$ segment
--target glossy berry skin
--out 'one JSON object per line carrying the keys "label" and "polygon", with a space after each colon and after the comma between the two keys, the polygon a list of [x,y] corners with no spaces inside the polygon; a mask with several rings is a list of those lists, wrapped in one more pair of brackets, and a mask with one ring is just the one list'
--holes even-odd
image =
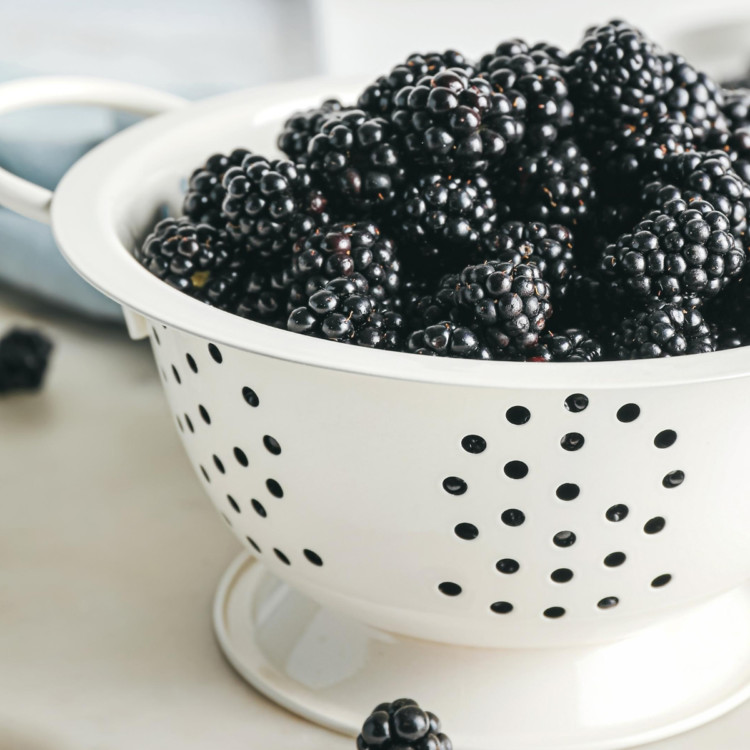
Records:
{"label": "glossy berry skin", "polygon": [[453,175],[475,175],[496,168],[507,150],[523,139],[526,102],[520,95],[512,99],[495,91],[489,82],[480,78],[469,78],[463,70],[453,68],[421,79],[415,85],[405,86],[396,95],[394,101],[395,107],[389,118],[402,135],[405,157],[413,164],[422,168],[439,168]]}
{"label": "glossy berry skin", "polygon": [[671,304],[661,304],[654,309],[642,311],[622,321],[612,336],[612,353],[615,359],[634,359],[657,358],[715,351],[716,343],[709,328],[699,310]]}
{"label": "glossy berry skin", "polygon": [[226,302],[239,282],[242,265],[242,257],[235,242],[226,233],[206,224],[195,225],[188,219],[178,219],[167,218],[158,223],[139,248],[134,253],[135,258],[152,273],[175,288],[197,299],[219,306]]}
{"label": "glossy berry skin", "polygon": [[254,270],[245,275],[238,284],[229,307],[229,311],[242,317],[278,327],[286,327],[286,322],[288,315],[287,302],[289,295],[289,289],[283,274],[258,270]]}
{"label": "glossy berry skin", "polygon": [[239,166],[251,152],[245,149],[236,149],[228,155],[220,154],[215,154],[210,157],[203,166],[195,170],[191,175],[188,186],[188,190],[183,203],[183,213],[195,224],[207,223],[217,228],[224,228],[225,220],[222,207],[226,194],[222,181],[227,170],[234,166]]}
{"label": "glossy berry skin", "polygon": [[393,112],[395,95],[404,87],[414,85],[425,76],[433,75],[451,68],[461,69],[468,77],[476,74],[475,63],[456,50],[447,50],[442,53],[432,52],[424,54],[416,53],[409,56],[403,63],[396,66],[386,75],[379,78],[360,95],[356,107],[375,117],[387,117]]}
{"label": "glossy berry skin", "polygon": [[327,199],[323,192],[316,187],[306,167],[283,159],[268,160],[256,155],[247,156],[241,166],[232,168],[226,172],[223,182],[226,193],[223,209],[227,219],[227,230],[247,253],[266,262],[288,257],[294,242],[317,228],[328,224]]}
{"label": "glossy berry skin", "polygon": [[718,130],[711,130],[706,139],[706,148],[712,151],[720,151],[726,154],[730,159],[732,168],[739,178],[746,184],[750,184],[750,123],[729,132]]}
{"label": "glossy berry skin", "polygon": [[452,743],[446,735],[440,732],[441,726],[437,716],[420,708],[416,702],[410,699],[400,699],[391,703],[380,703],[365,721],[356,742],[358,750],[430,750],[453,750]]}
{"label": "glossy berry skin", "polygon": [[343,211],[368,209],[378,211],[392,202],[405,177],[399,145],[393,126],[383,118],[373,118],[361,110],[351,109],[329,116],[321,125],[319,131],[309,142],[307,160],[311,173],[325,185],[327,193],[342,206]]}
{"label": "glossy berry skin", "polygon": [[552,312],[550,301],[550,286],[542,278],[537,266],[501,261],[488,261],[479,265],[469,266],[459,274],[447,276],[441,282],[444,293],[449,292],[452,304],[451,318],[454,323],[472,328],[485,342],[495,357],[504,358],[530,349],[537,344],[539,336]]}
{"label": "glossy berry skin", "polygon": [[740,128],[750,126],[750,89],[746,88],[732,89],[724,89],[722,92],[723,99],[722,112],[728,123],[728,130],[732,132]]}
{"label": "glossy berry skin", "polygon": [[664,206],[663,212],[653,211],[629,233],[621,236],[615,244],[609,247],[602,263],[602,269],[607,276],[619,279],[632,297],[646,299],[655,297],[665,301],[698,305],[716,295],[735,277],[740,274],[745,264],[745,252],[729,231],[729,223],[726,216],[704,201],[696,201],[689,205],[680,200],[672,200]]}
{"label": "glossy berry skin", "polygon": [[341,277],[328,282],[322,289],[314,292],[308,299],[306,306],[300,306],[290,313],[287,323],[287,330],[330,340],[374,348],[396,349],[400,348],[404,324],[403,317],[398,313],[390,311],[380,311],[376,300],[369,295],[367,285],[354,278]]}
{"label": "glossy berry skin", "polygon": [[455,357],[469,359],[491,359],[491,355],[487,347],[483,345],[477,333],[470,328],[455,325],[449,321],[440,321],[424,328],[413,331],[406,337],[405,350],[412,353],[443,357]]}
{"label": "glossy berry skin", "polygon": [[580,329],[570,328],[554,333],[547,330],[540,338],[539,343],[528,357],[529,361],[548,362],[591,362],[603,360],[603,348],[601,343],[587,332]]}
{"label": "glossy berry skin", "polygon": [[278,137],[277,144],[280,150],[292,161],[296,163],[306,163],[309,143],[311,139],[321,131],[321,127],[328,117],[345,109],[338,99],[327,99],[319,107],[297,112],[286,120],[282,130]]}
{"label": "glossy berry skin", "polygon": [[53,346],[50,340],[40,332],[32,329],[14,328],[5,334],[0,341],[0,394],[21,390],[30,391],[38,390],[42,386]]}

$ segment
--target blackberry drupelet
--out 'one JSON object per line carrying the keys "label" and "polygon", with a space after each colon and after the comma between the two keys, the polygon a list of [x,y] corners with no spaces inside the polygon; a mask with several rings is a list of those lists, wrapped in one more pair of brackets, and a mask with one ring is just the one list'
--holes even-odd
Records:
{"label": "blackberry drupelet", "polygon": [[480,76],[490,81],[494,90],[513,100],[520,95],[526,102],[526,120],[524,141],[533,149],[545,148],[556,140],[560,131],[569,127],[572,123],[573,106],[569,98],[568,88],[561,65],[555,57],[560,51],[545,46],[530,48],[521,40],[515,40],[499,45],[494,55],[486,55],[479,64]]}
{"label": "blackberry drupelet", "polygon": [[152,273],[175,288],[197,299],[218,306],[226,302],[239,282],[243,264],[243,260],[236,244],[225,232],[207,224],[194,224],[188,219],[167,218],[159,222],[141,246],[134,251],[135,258]]}
{"label": "blackberry drupelet", "polygon": [[319,107],[294,113],[284,124],[283,128],[277,139],[278,148],[292,161],[296,163],[306,163],[309,141],[320,132],[321,128],[326,119],[334,113],[338,113],[347,110],[338,99],[330,99],[323,102]]}
{"label": "blackberry drupelet", "polygon": [[446,169],[449,174],[472,176],[498,166],[508,148],[517,145],[523,139],[526,103],[522,96],[516,95],[512,99],[494,91],[491,84],[482,78],[470,78],[460,69],[453,68],[420,79],[416,84],[403,87],[394,97],[394,110],[389,117],[403,137],[405,157],[418,167]]}
{"label": "blackberry drupelet", "polygon": [[491,260],[479,265],[469,266],[463,269],[460,274],[445,277],[442,282],[443,290],[450,290],[451,312],[451,322],[471,328],[487,345],[495,358],[513,358],[535,346],[552,312],[550,301],[550,286],[542,277],[537,267],[532,264],[515,265],[511,262]]}
{"label": "blackberry drupelet", "polygon": [[183,212],[194,224],[207,223],[218,228],[223,228],[225,221],[222,211],[222,207],[226,192],[222,183],[223,178],[227,170],[234,166],[239,166],[251,152],[244,149],[236,149],[230,155],[215,154],[208,159],[204,165],[193,172],[188,183],[188,189],[183,204]]}
{"label": "blackberry drupelet", "polygon": [[575,264],[572,233],[566,226],[555,224],[548,225],[541,222],[534,221],[526,223],[519,221],[503,223],[484,245],[484,257],[477,259],[481,261],[489,259],[511,262],[515,265],[526,264],[535,264],[541,275],[551,286],[552,300],[562,300],[566,295]]}
{"label": "blackberry drupelet", "polygon": [[366,284],[360,278],[340,277],[330,281],[321,289],[315,292],[308,298],[306,306],[295,308],[288,317],[287,330],[330,340],[374,348],[400,349],[403,335],[404,319],[398,312],[380,310],[377,301],[370,295]]}
{"label": "blackberry drupelet", "polygon": [[699,310],[694,308],[684,308],[678,305],[663,303],[652,309],[641,311],[623,321],[613,334],[611,344],[613,356],[617,359],[632,359],[653,358],[710,352],[717,348],[709,328]]}
{"label": "blackberry drupelet", "polygon": [[483,345],[476,332],[467,327],[458,326],[448,321],[441,321],[423,328],[415,330],[406,337],[405,348],[407,352],[426,355],[472,359],[492,359],[491,353],[488,348]]}
{"label": "blackberry drupelet", "polygon": [[289,253],[294,242],[320,227],[326,226],[330,220],[327,211],[327,197],[315,186],[306,166],[280,159],[270,161],[260,156],[253,155],[246,158],[241,166],[229,169],[223,178],[227,194],[222,208],[228,219],[227,229],[249,256],[262,259],[255,264],[280,263]]}
{"label": "blackberry drupelet", "polygon": [[634,298],[673,301],[679,304],[698,305],[719,293],[732,279],[740,274],[745,264],[745,253],[737,239],[730,234],[728,218],[705,201],[695,201],[689,205],[678,199],[667,202],[661,211],[653,211],[629,233],[623,235],[608,248],[602,262],[602,269],[608,277],[620,280],[626,289]]}
{"label": "blackberry drupelet", "polygon": [[387,117],[394,110],[394,96],[405,86],[415,85],[424,76],[436,74],[447,69],[456,68],[462,70],[468,76],[476,75],[475,64],[455,50],[448,50],[442,53],[432,52],[424,54],[415,53],[409,56],[404,63],[396,66],[385,76],[381,76],[360,95],[356,106],[374,117]]}
{"label": "blackberry drupelet", "polygon": [[419,750],[454,750],[451,741],[441,730],[440,720],[431,712],[422,710],[415,701],[403,698],[390,703],[380,703],[366,719],[356,741],[357,750]]}
{"label": "blackberry drupelet", "polygon": [[559,362],[590,362],[603,360],[603,348],[601,343],[587,332],[581,329],[571,328],[555,333],[547,331],[540,337],[538,345],[534,348],[528,357],[529,361],[544,362],[548,361]]}
{"label": "blackberry drupelet", "polygon": [[392,125],[382,118],[372,118],[360,110],[352,109],[329,116],[322,124],[319,131],[309,142],[308,163],[311,173],[319,177],[322,184],[326,186],[328,194],[343,205],[344,210],[378,210],[392,202],[405,179],[405,169],[402,163],[397,135]]}
{"label": "blackberry drupelet", "polygon": [[46,372],[50,355],[53,348],[51,341],[39,331],[31,329],[14,328],[4,335],[0,341],[0,394],[20,390],[38,390],[42,385]]}
{"label": "blackberry drupelet", "polygon": [[512,216],[526,220],[565,224],[572,227],[587,220],[595,205],[596,191],[592,177],[592,165],[572,140],[565,140],[553,144],[550,148],[539,151],[528,151],[523,155],[511,161],[495,182],[498,197],[510,205]]}
{"label": "blackberry drupelet", "polygon": [[639,128],[648,121],[653,107],[664,95],[667,88],[663,56],[658,47],[644,36],[639,30],[620,20],[614,20],[604,25],[588,29],[580,47],[568,55],[568,84],[575,111],[576,127],[583,139],[592,142],[611,132],[612,126],[625,123]]}
{"label": "blackberry drupelet", "polygon": [[466,265],[480,248],[483,239],[490,235],[496,224],[497,204],[486,178],[482,176],[464,178],[428,172],[406,187],[394,206],[391,219],[393,229],[400,240],[401,247],[408,252],[403,260],[412,266],[413,271],[434,278],[447,271],[460,269]]}
{"label": "blackberry drupelet", "polygon": [[301,301],[316,288],[322,288],[327,281],[340,277],[347,277],[357,274],[362,276],[367,283],[369,293],[379,304],[393,302],[397,296],[400,284],[400,273],[401,267],[394,242],[382,233],[376,224],[368,222],[339,223],[323,229],[319,229],[298,241],[293,248],[289,275],[292,283],[292,303]]}

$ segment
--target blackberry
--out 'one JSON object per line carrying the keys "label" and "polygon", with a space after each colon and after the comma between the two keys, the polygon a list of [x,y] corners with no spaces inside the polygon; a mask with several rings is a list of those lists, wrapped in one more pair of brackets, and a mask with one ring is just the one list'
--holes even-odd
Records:
{"label": "blackberry", "polygon": [[450,291],[451,311],[451,322],[471,328],[485,341],[495,357],[507,358],[530,349],[537,344],[539,337],[552,313],[549,284],[543,280],[537,266],[501,261],[488,261],[482,264],[466,267],[458,274],[445,277],[441,283],[443,289]]}
{"label": "blackberry", "polygon": [[719,150],[725,153],[730,159],[732,168],[740,179],[746,184],[750,184],[750,124],[743,127],[739,127],[730,132],[714,130],[709,133],[706,139],[706,147],[710,150]]}
{"label": "blackberry", "polygon": [[20,390],[38,390],[42,385],[46,372],[50,355],[53,345],[47,337],[38,331],[32,329],[14,328],[4,335],[0,341],[0,394]]}
{"label": "blackberry", "polygon": [[250,155],[244,160],[241,167],[234,167],[226,172],[223,182],[227,194],[222,208],[228,219],[227,230],[252,257],[259,258],[261,263],[279,261],[288,255],[294,242],[329,222],[326,197],[314,184],[306,166],[279,159],[269,161],[260,156]]}
{"label": "blackberry", "polygon": [[347,277],[357,274],[362,276],[367,283],[369,293],[379,304],[395,300],[400,284],[400,261],[393,241],[381,233],[377,225],[369,222],[339,223],[323,229],[319,229],[298,241],[293,248],[289,278],[292,282],[292,303],[297,302],[310,294],[314,289],[323,287],[327,281],[340,277]]}
{"label": "blackberry", "polygon": [[642,311],[624,320],[612,336],[612,353],[616,359],[641,359],[701,353],[715,351],[716,345],[709,328],[699,310],[666,303],[649,310]]}
{"label": "blackberry", "polygon": [[510,205],[512,215],[525,220],[567,224],[572,227],[587,219],[595,204],[596,192],[592,177],[592,165],[572,140],[563,140],[540,152],[531,151],[513,161],[496,182],[498,197]]}
{"label": "blackberry", "polygon": [[468,178],[464,178],[436,173],[429,173],[418,178],[414,183],[407,186],[395,204],[392,212],[391,225],[401,242],[401,246],[409,251],[408,260],[424,274],[434,277],[447,271],[465,266],[479,249],[483,239],[489,236],[496,224],[497,204],[486,178],[480,175]]}
{"label": "blackberry", "polygon": [[288,330],[330,340],[374,348],[396,349],[400,348],[404,324],[403,316],[396,312],[379,310],[377,301],[368,293],[367,285],[359,279],[350,277],[339,277],[330,281],[321,289],[315,292],[308,298],[306,306],[296,308],[290,313],[287,323]]}
{"label": "blackberry", "polygon": [[310,171],[321,178],[331,196],[337,198],[349,209],[378,209],[391,203],[404,180],[405,170],[402,164],[396,134],[392,125],[382,118],[371,118],[361,110],[353,109],[329,116],[309,143],[308,160]]}
{"label": "blackberry", "polygon": [[474,359],[492,359],[489,349],[481,344],[481,340],[473,330],[467,327],[458,326],[448,321],[441,321],[423,328],[415,330],[406,337],[405,350],[412,353],[435,356]]}
{"label": "blackberry", "polygon": [[576,126],[585,140],[592,141],[611,132],[612,125],[625,123],[638,128],[647,122],[655,105],[663,96],[667,87],[665,79],[664,60],[661,51],[637,29],[620,20],[614,20],[604,25],[588,29],[581,45],[568,56],[568,84],[575,111]]}
{"label": "blackberry", "polygon": [[457,68],[469,76],[475,75],[475,64],[455,50],[448,50],[442,53],[432,52],[425,54],[416,53],[409,56],[404,63],[394,67],[388,75],[380,77],[361,94],[356,106],[374,117],[387,117],[394,110],[394,96],[405,86],[415,85],[424,76],[433,75],[448,69]]}
{"label": "blackberry", "polygon": [[491,84],[482,78],[470,78],[463,70],[452,68],[420,79],[416,84],[403,87],[394,97],[394,110],[389,117],[403,137],[405,156],[418,166],[444,169],[455,175],[475,175],[497,166],[508,147],[519,143],[523,137],[526,103],[520,95],[510,98],[494,91]]}
{"label": "blackberry", "polygon": [[135,249],[134,256],[149,271],[176,289],[192,297],[220,307],[229,297],[239,281],[243,266],[243,259],[236,244],[227,233],[207,224],[194,224],[188,219],[167,218],[159,222],[140,247]]}
{"label": "blackberry", "polygon": [[322,125],[328,117],[334,113],[338,113],[346,110],[338,99],[330,99],[323,102],[319,107],[297,112],[287,119],[277,141],[278,148],[292,161],[296,163],[306,163],[307,159],[308,146],[311,139],[320,132]]}
{"label": "blackberry", "polygon": [[573,238],[571,231],[567,227],[557,224],[548,225],[541,222],[530,222],[510,221],[500,226],[485,245],[485,256],[480,260],[493,259],[510,262],[514,265],[527,264],[534,264],[544,279],[551,284],[552,299],[563,299],[568,291],[568,287],[574,267]]}
{"label": "blackberry", "polygon": [[289,293],[283,274],[253,270],[241,282],[234,297],[230,311],[242,317],[279,327],[284,327],[288,316],[287,301]]}
{"label": "blackberry", "polygon": [[366,719],[356,741],[357,750],[405,750],[409,748],[413,750],[454,750],[451,741],[441,730],[440,720],[431,712],[422,710],[415,701],[403,698],[390,703],[380,703]]}
{"label": "blackberry", "polygon": [[733,325],[714,325],[710,325],[712,338],[716,348],[718,351],[738,348],[750,344],[750,336],[744,327]]}
{"label": "blackberry", "polygon": [[558,58],[554,57],[559,52],[555,47],[551,55],[545,46],[530,47],[520,39],[498,45],[494,55],[486,55],[481,61],[479,67],[480,75],[488,80],[496,92],[503,94],[511,100],[522,96],[526,103],[526,118],[524,142],[534,149],[544,148],[556,140],[559,132],[572,124],[573,106],[569,98],[568,87]]}
{"label": "blackberry", "polygon": [[218,228],[223,228],[225,221],[222,211],[222,207],[226,192],[222,183],[226,171],[232,167],[241,165],[243,161],[251,152],[244,149],[236,149],[230,155],[215,154],[208,159],[204,165],[193,172],[189,180],[188,189],[183,204],[183,213],[195,224],[207,223]]}
{"label": "blackberry", "polygon": [[722,112],[728,124],[728,130],[731,131],[750,126],[750,89],[744,88],[735,90],[724,90]]}
{"label": "blackberry", "polygon": [[569,285],[568,293],[555,310],[555,323],[571,328],[579,328],[584,326],[593,332],[597,337],[602,338],[605,331],[612,328],[628,311],[630,306],[624,290],[620,284],[613,280],[604,278],[590,271],[577,270],[573,272]]}
{"label": "blackberry", "polygon": [[653,211],[629,233],[621,236],[607,251],[601,266],[608,276],[620,279],[627,291],[635,298],[648,299],[658,298],[664,301],[697,305],[719,293],[731,280],[741,272],[745,264],[745,254],[738,240],[730,234],[728,218],[705,201],[695,201],[688,206],[683,200],[671,200],[661,210]]}
{"label": "blackberry", "polygon": [[540,337],[539,344],[533,349],[528,358],[531,361],[576,362],[589,362],[598,361],[603,358],[603,351],[602,344],[583,329],[569,328],[558,333],[546,332]]}

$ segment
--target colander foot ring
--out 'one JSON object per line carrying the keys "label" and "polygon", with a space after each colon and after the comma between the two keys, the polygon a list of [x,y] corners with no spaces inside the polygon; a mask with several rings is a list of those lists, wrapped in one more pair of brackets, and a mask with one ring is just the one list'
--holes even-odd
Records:
{"label": "colander foot ring", "polygon": [[365,716],[379,703],[408,695],[439,715],[455,746],[464,750],[496,750],[499,746],[523,750],[608,750],[630,747],[687,731],[731,710],[750,696],[750,585],[738,588],[688,611],[685,615],[613,643],[563,648],[495,650],[444,645],[387,634],[328,610],[290,587],[249,556],[241,555],[223,575],[214,603],[214,628],[225,657],[250,684],[277,703],[310,720],[344,734],[355,736]]}

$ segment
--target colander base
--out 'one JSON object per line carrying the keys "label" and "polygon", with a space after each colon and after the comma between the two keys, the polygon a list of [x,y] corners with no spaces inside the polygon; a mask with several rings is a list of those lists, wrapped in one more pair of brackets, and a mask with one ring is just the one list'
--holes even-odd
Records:
{"label": "colander base", "polygon": [[687,731],[734,708],[750,696],[750,585],[733,590],[686,612],[685,616],[653,626],[619,642],[582,647],[535,649],[484,649],[445,645],[388,634],[325,609],[270,573],[264,566],[244,554],[234,561],[222,579],[214,603],[214,627],[220,645],[229,662],[251,685],[282,706],[314,722],[348,735],[356,735],[366,714],[379,702],[409,695],[439,715],[457,747],[467,750],[496,750],[498,743],[520,750],[611,750],[629,747]]}

